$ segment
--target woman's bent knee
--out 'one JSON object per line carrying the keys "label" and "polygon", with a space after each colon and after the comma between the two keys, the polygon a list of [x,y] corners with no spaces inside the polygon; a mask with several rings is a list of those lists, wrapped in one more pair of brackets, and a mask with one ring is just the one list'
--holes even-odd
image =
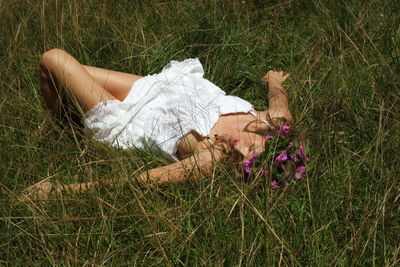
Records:
{"label": "woman's bent knee", "polygon": [[65,58],[70,55],[62,49],[55,48],[46,52],[41,56],[40,61],[40,66],[43,68],[49,69],[53,67],[59,66],[65,59]]}

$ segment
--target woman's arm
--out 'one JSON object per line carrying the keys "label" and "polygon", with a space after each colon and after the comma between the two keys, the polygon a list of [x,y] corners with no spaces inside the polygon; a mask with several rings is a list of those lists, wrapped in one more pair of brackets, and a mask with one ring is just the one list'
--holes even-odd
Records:
{"label": "woman's arm", "polygon": [[[160,185],[166,185],[172,183],[190,180],[190,179],[199,177],[203,174],[210,174],[215,164],[222,159],[223,153],[218,149],[213,148],[200,151],[193,155],[180,161],[165,166],[152,169],[141,173],[136,179],[137,182],[143,185],[149,186]],[[111,186],[118,185],[125,182],[131,181],[135,178],[129,177],[131,178],[111,179],[104,179],[98,182],[76,183],[62,186],[61,191],[78,192],[93,191],[98,185],[109,185]]]}
{"label": "woman's arm", "polygon": [[[208,149],[204,149],[189,157],[177,162],[161,167],[152,169],[141,173],[136,179],[138,183],[146,186],[165,185],[176,182],[185,181],[199,177],[203,174],[211,174],[216,163],[220,161],[224,155],[220,149],[216,148],[210,148]],[[23,199],[39,199],[46,200],[53,191],[75,193],[92,192],[100,185],[114,186],[131,181],[136,178],[128,177],[130,178],[110,179],[106,179],[96,182],[77,183],[55,186],[48,182],[41,183],[34,186],[23,192]]]}
{"label": "woman's arm", "polygon": [[223,154],[221,150],[216,148],[211,148],[200,151],[193,155],[178,162],[173,163],[169,165],[149,170],[150,171],[143,172],[139,175],[138,180],[141,183],[147,184],[166,185],[175,182],[187,181],[193,178],[197,178],[204,174],[211,174],[216,162],[219,162],[222,158]]}
{"label": "woman's arm", "polygon": [[285,74],[281,71],[274,71],[270,70],[261,80],[268,84],[268,105],[269,107],[268,112],[269,118],[273,120],[280,119],[284,119],[290,124],[292,120],[292,116],[289,107],[288,100],[288,96],[283,84],[289,76],[289,74]]}

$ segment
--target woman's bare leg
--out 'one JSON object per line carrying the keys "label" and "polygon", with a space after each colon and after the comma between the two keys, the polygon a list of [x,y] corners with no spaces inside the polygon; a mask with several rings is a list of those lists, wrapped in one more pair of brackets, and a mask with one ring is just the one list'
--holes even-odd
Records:
{"label": "woman's bare leg", "polygon": [[73,101],[81,112],[85,112],[91,109],[98,103],[105,100],[116,100],[117,98],[110,93],[89,74],[85,67],[81,64],[73,57],[65,51],[58,49],[52,49],[44,54],[41,58],[40,63],[40,84],[41,90],[46,106],[57,114],[60,115],[63,111],[66,99],[68,98]]}
{"label": "woman's bare leg", "polygon": [[[82,65],[73,57],[63,50],[57,49],[52,49],[44,54],[41,58],[40,63],[40,84],[41,90],[46,106],[60,116],[64,111],[66,101],[69,97],[82,112],[88,111],[98,103],[104,100],[123,100],[129,92],[134,82],[141,78],[140,76],[119,72],[93,67]],[[24,190],[21,196],[24,201],[35,199],[47,199],[54,186],[48,181],[37,184]],[[77,192],[90,190],[99,184],[97,181],[92,183],[74,184],[70,186],[66,185],[65,188],[70,188],[73,192]]]}
{"label": "woman's bare leg", "polygon": [[129,92],[133,84],[143,76],[141,76],[115,71],[89,66],[84,65],[84,67],[89,74],[103,87],[110,93],[114,96],[121,101],[123,101]]}

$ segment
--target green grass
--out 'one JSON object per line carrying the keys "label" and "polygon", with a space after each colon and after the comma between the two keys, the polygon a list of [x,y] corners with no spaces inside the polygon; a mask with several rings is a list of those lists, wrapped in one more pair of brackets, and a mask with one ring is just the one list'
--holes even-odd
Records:
{"label": "green grass", "polygon": [[[105,0],[27,1],[0,1],[0,265],[204,265],[308,265],[312,266],[345,265],[395,266],[400,261],[400,193],[398,156],[400,135],[399,75],[400,71],[400,2],[391,0],[375,1],[215,1],[151,1]],[[312,168],[307,179],[281,191],[271,192],[262,180],[253,189],[237,180],[228,166],[222,167],[212,176],[196,181],[152,189],[140,188],[134,181],[120,188],[101,188],[93,194],[57,195],[51,202],[29,205],[19,202],[17,197],[23,189],[45,179],[54,182],[96,181],[103,178],[128,176],[143,166],[149,168],[166,164],[163,159],[139,150],[119,151],[94,142],[66,123],[60,124],[43,107],[38,86],[38,63],[41,53],[55,47],[63,48],[86,64],[143,75],[155,73],[171,60],[199,57],[206,71],[206,77],[227,92],[248,99],[258,108],[266,108],[266,90],[258,79],[269,69],[283,69],[292,73],[290,81],[286,83],[295,119],[310,141]]]}

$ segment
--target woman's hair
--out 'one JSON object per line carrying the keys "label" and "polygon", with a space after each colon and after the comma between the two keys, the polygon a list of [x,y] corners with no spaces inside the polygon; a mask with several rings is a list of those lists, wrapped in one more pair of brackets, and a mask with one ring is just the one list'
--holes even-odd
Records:
{"label": "woman's hair", "polygon": [[290,181],[303,179],[306,174],[307,163],[309,159],[304,150],[307,147],[304,136],[293,126],[283,123],[286,121],[280,121],[275,123],[275,135],[264,135],[265,143],[264,151],[260,153],[254,152],[251,158],[243,161],[244,157],[239,151],[235,150],[234,146],[231,146],[232,149],[229,153],[233,162],[235,171],[246,183],[262,177],[268,177],[273,188],[285,187]]}

